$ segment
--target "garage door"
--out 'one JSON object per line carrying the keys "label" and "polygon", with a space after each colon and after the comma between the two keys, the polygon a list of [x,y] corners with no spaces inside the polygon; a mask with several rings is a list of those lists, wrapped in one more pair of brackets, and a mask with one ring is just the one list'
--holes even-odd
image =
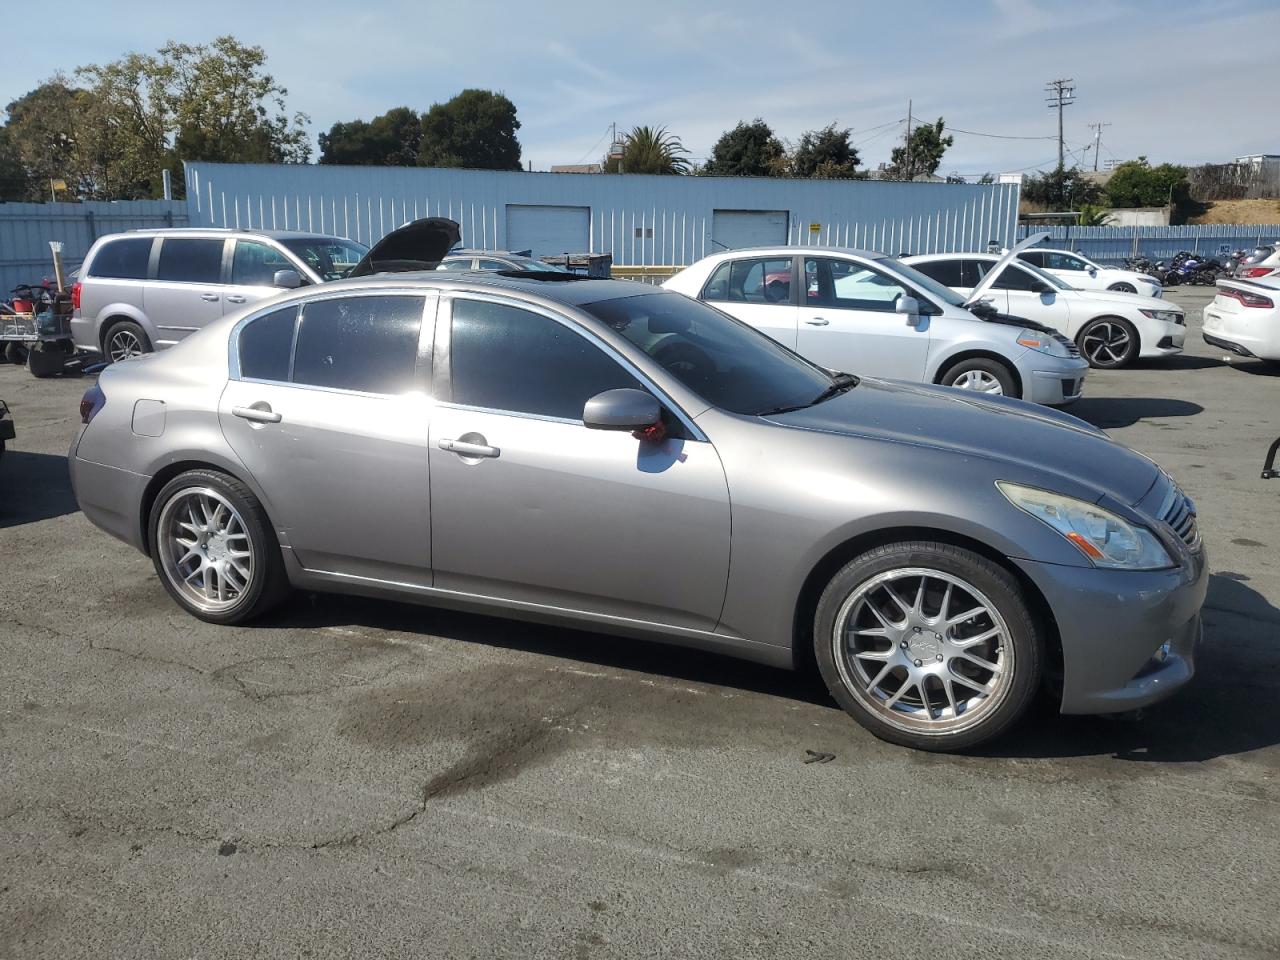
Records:
{"label": "garage door", "polygon": [[507,248],[513,251],[531,250],[534,256],[555,256],[567,253],[581,253],[590,251],[590,207],[538,205],[506,205],[507,229]]}
{"label": "garage door", "polygon": [[788,215],[787,211],[713,210],[713,235],[715,249],[736,249],[748,247],[785,245],[787,241]]}

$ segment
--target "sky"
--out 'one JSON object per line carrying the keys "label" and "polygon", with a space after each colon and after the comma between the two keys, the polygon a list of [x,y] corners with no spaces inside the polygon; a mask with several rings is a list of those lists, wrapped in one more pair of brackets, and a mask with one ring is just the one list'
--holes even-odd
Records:
{"label": "sky", "polygon": [[[763,117],[787,141],[832,122],[851,129],[865,167],[883,163],[902,135],[909,99],[916,118],[945,117],[956,138],[938,173],[1028,172],[1056,164],[1056,114],[1044,103],[1047,80],[1073,77],[1077,99],[1064,115],[1068,162],[1093,167],[1093,121],[1103,121],[1101,163],[1145,155],[1155,162],[1220,162],[1251,153],[1280,153],[1280,126],[1272,96],[1280,63],[1280,5],[1273,0],[1126,2],[1119,0],[915,0],[909,3],[814,0],[802,5],[746,0],[679,3],[656,0],[628,5],[473,1],[449,4],[379,0],[353,2],[175,4],[133,0],[128,5],[72,0],[59,4],[59,18],[69,25],[58,42],[9,43],[0,82],[0,104],[8,103],[59,70],[112,60],[132,50],[152,51],[170,39],[199,44],[225,32],[266,49],[268,70],[288,89],[288,107],[309,115],[312,138],[336,122],[370,117],[400,104],[423,110],[469,86],[500,90],[516,103],[524,158],[536,169],[598,160],[606,149],[608,126],[666,125],[698,160],[706,157],[720,134],[742,120]],[[7,19],[10,36],[48,35],[41,10],[27,3],[28,25],[12,11]]]}

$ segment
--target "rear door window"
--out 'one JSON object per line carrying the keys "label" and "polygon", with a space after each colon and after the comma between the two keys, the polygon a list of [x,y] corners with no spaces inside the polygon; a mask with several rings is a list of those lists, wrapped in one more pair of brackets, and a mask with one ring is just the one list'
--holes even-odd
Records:
{"label": "rear door window", "polygon": [[968,285],[964,283],[962,272],[962,260],[937,260],[910,264],[917,270],[947,287],[963,287]]}
{"label": "rear door window", "polygon": [[224,243],[222,239],[177,238],[166,237],[162,242],[156,279],[163,281],[214,284],[220,283]]}
{"label": "rear door window", "polygon": [[290,366],[295,324],[298,308],[294,305],[254,319],[241,330],[238,341],[240,376],[244,378],[284,382],[288,382],[290,378]]}
{"label": "rear door window", "polygon": [[1044,267],[1046,264],[1046,253],[1043,251],[1025,251],[1018,254],[1018,258],[1039,267]]}
{"label": "rear door window", "polygon": [[92,261],[88,273],[90,277],[117,279],[146,279],[153,241],[152,237],[133,237],[109,241],[102,246]]}
{"label": "rear door window", "polygon": [[293,383],[379,394],[401,394],[419,386],[417,374],[418,345],[425,302],[423,297],[406,295],[343,297],[314,301],[304,305],[296,340],[292,378]]}
{"label": "rear door window", "polygon": [[703,291],[701,299],[708,301],[741,302],[764,304],[791,304],[792,257],[779,258],[760,258],[731,260],[722,264],[715,270]]}

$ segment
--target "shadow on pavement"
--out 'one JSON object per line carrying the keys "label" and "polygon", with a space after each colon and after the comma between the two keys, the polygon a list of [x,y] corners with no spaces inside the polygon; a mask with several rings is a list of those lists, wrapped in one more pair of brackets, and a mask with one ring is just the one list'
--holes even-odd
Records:
{"label": "shadow on pavement", "polygon": [[77,512],[79,508],[72,491],[66,457],[7,449],[0,457],[0,528],[7,528]]}
{"label": "shadow on pavement", "polygon": [[1084,397],[1070,406],[1066,411],[1103,429],[1131,426],[1141,420],[1150,419],[1189,417],[1203,412],[1204,407],[1189,401],[1167,398],[1117,397]]}
{"label": "shadow on pavement", "polygon": [[1230,365],[1234,368],[1251,375],[1259,377],[1280,379],[1280,362],[1255,360],[1251,361],[1236,359]]}
{"label": "shadow on pavement", "polygon": [[1128,369],[1143,370],[1190,370],[1214,368],[1229,365],[1228,362],[1217,358],[1200,356],[1185,353],[1167,357],[1136,359]]}

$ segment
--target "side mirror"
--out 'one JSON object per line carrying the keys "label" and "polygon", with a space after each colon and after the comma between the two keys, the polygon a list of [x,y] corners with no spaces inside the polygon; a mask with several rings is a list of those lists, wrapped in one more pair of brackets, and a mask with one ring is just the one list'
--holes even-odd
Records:
{"label": "side mirror", "polygon": [[634,431],[653,426],[661,421],[661,408],[657,400],[650,394],[642,390],[631,388],[621,388],[602,392],[589,399],[584,406],[583,423],[589,429],[623,431]]}
{"label": "side mirror", "polygon": [[1092,278],[1096,278],[1098,272],[1097,268],[1091,267],[1087,269],[1089,274]]}
{"label": "side mirror", "polygon": [[302,277],[296,270],[288,269],[275,271],[273,278],[273,286],[286,289],[295,289],[301,287],[303,283]]}
{"label": "side mirror", "polygon": [[919,301],[914,297],[904,294],[897,298],[894,309],[898,313],[906,316],[908,326],[919,326],[921,320],[920,316],[921,312]]}

